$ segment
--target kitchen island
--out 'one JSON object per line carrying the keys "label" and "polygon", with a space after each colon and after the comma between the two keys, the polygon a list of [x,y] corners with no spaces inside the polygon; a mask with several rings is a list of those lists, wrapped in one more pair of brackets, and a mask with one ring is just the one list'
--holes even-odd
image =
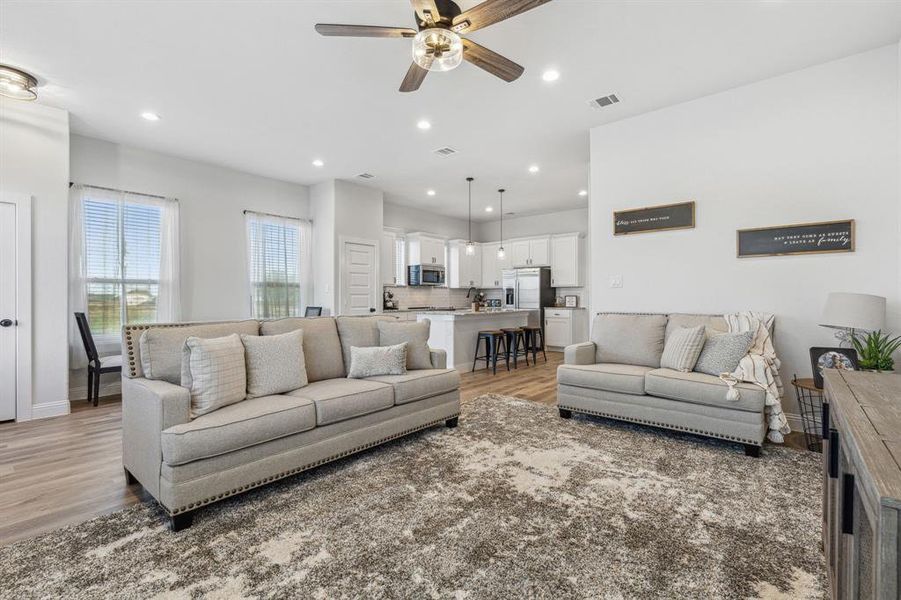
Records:
{"label": "kitchen island", "polygon": [[479,311],[466,310],[444,311],[434,311],[417,313],[417,322],[428,318],[431,323],[430,329],[429,346],[434,348],[443,349],[447,352],[447,365],[462,371],[469,371],[472,367],[476,342],[479,330],[521,327],[528,324],[530,311],[525,309],[487,309]]}

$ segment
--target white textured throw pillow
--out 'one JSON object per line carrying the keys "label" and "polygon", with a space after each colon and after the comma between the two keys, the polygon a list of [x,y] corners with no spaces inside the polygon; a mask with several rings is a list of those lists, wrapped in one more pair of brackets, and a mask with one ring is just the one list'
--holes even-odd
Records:
{"label": "white textured throw pillow", "polygon": [[694,369],[705,343],[706,337],[705,325],[686,328],[680,328],[672,332],[666,341],[660,364],[661,368],[667,368],[683,372],[689,372]]}
{"label": "white textured throw pillow", "polygon": [[283,393],[303,387],[308,384],[303,347],[303,330],[297,330],[283,334],[264,336],[241,335],[241,340],[244,345],[247,376],[247,397],[252,398]]}
{"label": "white textured throw pillow", "polygon": [[389,346],[359,347],[354,346],[350,348],[351,359],[347,378],[363,378],[380,375],[402,375],[406,373],[406,343]]}
{"label": "white textured throw pillow", "polygon": [[244,347],[238,334],[232,334],[224,337],[207,339],[195,337],[187,338],[183,351],[181,386],[189,389],[191,396],[191,419],[245,399],[246,395],[246,372],[244,354]]}
{"label": "white textured throw pillow", "polygon": [[742,358],[748,353],[754,338],[754,333],[749,331],[740,333],[726,333],[712,336],[707,339],[694,370],[703,373],[716,376],[721,374],[734,372]]}

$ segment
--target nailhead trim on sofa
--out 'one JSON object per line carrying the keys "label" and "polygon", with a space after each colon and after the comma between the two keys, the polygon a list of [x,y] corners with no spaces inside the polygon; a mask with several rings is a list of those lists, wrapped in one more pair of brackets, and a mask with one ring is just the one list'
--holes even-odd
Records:
{"label": "nailhead trim on sofa", "polygon": [[589,414],[606,418],[654,426],[667,429],[692,433],[725,440],[754,445],[760,445],[756,441],[693,428],[682,427],[660,422],[637,418],[627,417],[604,412],[558,405],[558,409],[567,410],[577,413]]}
{"label": "nailhead trim on sofa", "polygon": [[171,510],[163,506],[169,515],[173,516],[208,505],[223,499],[298,473],[305,471],[359,452],[405,436],[412,433],[438,425],[454,418],[459,418],[459,412],[403,431],[380,439],[364,445],[359,446],[299,468],[283,472],[231,490],[227,492],[175,509]]}

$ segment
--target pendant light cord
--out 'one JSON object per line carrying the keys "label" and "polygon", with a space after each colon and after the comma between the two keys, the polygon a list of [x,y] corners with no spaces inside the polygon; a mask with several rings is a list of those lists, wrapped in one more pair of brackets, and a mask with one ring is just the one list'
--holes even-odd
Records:
{"label": "pendant light cord", "polygon": [[500,241],[501,249],[503,246],[503,197],[504,189],[499,189],[500,199]]}
{"label": "pendant light cord", "polygon": [[471,203],[472,199],[471,195],[471,191],[472,181],[475,179],[472,177],[467,177],[466,179],[468,183],[469,189],[468,196],[469,194],[469,226],[468,241],[471,246],[472,241],[471,228],[472,224]]}

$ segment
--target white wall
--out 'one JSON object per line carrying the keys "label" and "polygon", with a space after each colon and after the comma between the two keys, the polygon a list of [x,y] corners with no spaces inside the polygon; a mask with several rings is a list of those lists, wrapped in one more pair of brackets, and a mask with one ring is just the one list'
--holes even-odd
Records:
{"label": "white wall", "polygon": [[310,200],[313,223],[312,230],[312,240],[313,244],[312,261],[314,280],[314,305],[322,306],[324,315],[335,314],[335,255],[336,244],[335,231],[335,180],[329,180],[315,185],[310,188]]}
{"label": "white wall", "polygon": [[[503,223],[504,239],[542,235],[548,235],[577,232],[588,233],[588,208],[550,212],[542,214],[505,218]],[[478,223],[478,240],[486,242],[496,241],[500,239],[500,225],[499,220]]]}
{"label": "white wall", "polygon": [[[393,203],[389,201],[384,201],[383,219],[385,227],[392,227],[408,232],[426,232],[450,239],[467,239],[469,234],[468,221],[433,213],[427,211]],[[481,241],[476,236],[479,224],[473,222],[473,235],[474,241]]]}
{"label": "white wall", "polygon": [[33,200],[32,277],[33,354],[32,359],[32,415],[18,415],[22,419],[52,416],[68,413],[68,352],[66,341],[69,319],[68,306],[67,219],[69,165],[69,117],[66,111],[39,105],[0,98],[0,187],[5,191],[31,195]]}
{"label": "white wall", "polygon": [[[798,412],[788,383],[793,373],[810,377],[809,347],[835,344],[831,331],[816,325],[828,291],[873,293],[889,298],[889,327],[899,331],[899,89],[898,48],[893,45],[593,129],[591,133],[591,313],[603,310],[719,313],[747,309],[776,313],[776,345],[783,362],[787,412]],[[736,228],[856,218],[858,247],[854,253],[736,259]],[[612,210],[687,200],[697,201],[696,229],[616,237],[612,236]],[[608,281],[612,275],[623,275],[623,288],[611,290]]]}

